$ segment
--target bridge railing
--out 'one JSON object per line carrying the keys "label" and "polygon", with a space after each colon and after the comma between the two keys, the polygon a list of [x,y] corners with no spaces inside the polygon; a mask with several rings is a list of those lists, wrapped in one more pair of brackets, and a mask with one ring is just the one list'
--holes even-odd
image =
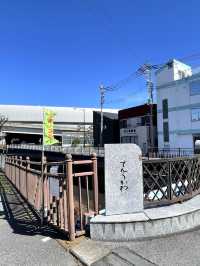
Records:
{"label": "bridge railing", "polygon": [[144,202],[146,207],[156,206],[175,203],[176,202],[180,202],[191,198],[196,195],[200,193],[200,156],[194,156],[189,158],[188,157],[167,159],[161,159],[147,160],[143,161],[143,168],[144,190]]}
{"label": "bridge railing", "polygon": [[[191,148],[163,148],[153,147],[148,149],[148,154],[147,152],[146,157],[151,158],[171,158],[186,157],[190,157],[194,156],[194,150]],[[197,150],[196,152],[198,152]]]}
{"label": "bridge railing", "polygon": [[[15,156],[7,156],[5,162],[5,173],[7,177],[21,194],[37,212],[41,219],[54,226],[60,229],[69,235],[70,240],[74,240],[75,237],[85,233],[87,229],[88,223],[90,218],[98,213],[98,188],[97,165],[97,161],[96,154],[93,154],[90,160],[73,161],[70,154],[65,161],[59,162],[46,162],[46,158],[43,163],[39,162],[31,161],[29,157],[24,158]],[[77,172],[77,165],[81,166]]]}
{"label": "bridge railing", "polygon": [[[45,151],[55,152],[59,152],[67,154],[78,154],[89,155],[89,156],[95,153],[99,156],[104,156],[104,148],[100,147],[90,147],[92,146],[85,147],[81,146],[73,147],[65,147],[54,145],[48,145],[46,146],[45,147]],[[42,145],[28,144],[10,144],[12,145],[7,145],[7,149],[18,149],[35,150],[42,150]]]}
{"label": "bridge railing", "polygon": [[[171,158],[186,157],[190,157],[194,156],[194,150],[189,148],[166,148],[150,147],[146,153],[143,153],[143,157],[144,159],[163,158]],[[68,146],[64,147],[56,145],[51,145],[49,146],[45,146],[45,151],[56,152],[58,152],[68,154],[91,155],[92,153],[96,153],[99,157],[104,157],[104,148],[102,147],[95,147],[87,146],[89,147],[80,146],[74,147]],[[12,145],[7,145],[7,149],[17,149],[36,150],[42,150],[42,145],[28,144],[10,144]],[[199,150],[195,152],[199,152]]]}

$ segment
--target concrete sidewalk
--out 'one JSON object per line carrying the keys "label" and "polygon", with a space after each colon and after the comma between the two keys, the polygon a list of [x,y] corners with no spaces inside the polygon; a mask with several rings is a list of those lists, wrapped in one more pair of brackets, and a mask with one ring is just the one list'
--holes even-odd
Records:
{"label": "concrete sidewalk", "polygon": [[169,266],[178,266],[176,265],[185,266],[200,266],[200,228],[196,228],[198,229],[192,231],[160,238],[151,239],[143,241],[125,242],[107,242],[93,241],[89,239],[85,239],[78,245],[72,248],[71,247],[71,252],[81,261],[86,265],[100,266],[107,265],[111,265],[116,266],[120,265],[152,266],[150,265]]}
{"label": "concrete sidewalk", "polygon": [[37,219],[22,199],[16,194],[14,189],[10,185],[4,177],[0,177],[0,248],[0,265],[50,265],[65,265],[74,266],[79,265],[76,259],[72,255],[59,245],[57,241],[51,237],[57,236],[55,232],[46,230],[40,231]]}

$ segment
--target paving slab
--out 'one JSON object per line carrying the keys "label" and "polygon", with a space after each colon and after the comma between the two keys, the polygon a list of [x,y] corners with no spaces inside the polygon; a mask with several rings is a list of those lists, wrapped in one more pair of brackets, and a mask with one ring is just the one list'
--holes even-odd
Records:
{"label": "paving slab", "polygon": [[[199,250],[200,244],[200,227],[194,230],[183,233],[171,235],[169,236],[139,241],[115,242],[108,242],[88,240],[85,243],[85,245],[89,244],[87,249],[84,250],[79,258],[82,263],[86,265],[99,266],[114,265],[112,266],[123,265],[133,265],[137,266],[144,265],[148,265],[147,263],[151,263],[149,265],[168,266],[200,266],[200,254]],[[93,260],[89,261],[88,259],[86,263],[85,257],[88,257],[88,250],[92,250],[93,256]],[[100,249],[97,256],[95,256],[96,248]],[[101,249],[107,251],[101,254]],[[84,245],[84,240],[81,244]],[[78,247],[76,250],[78,251]]]}
{"label": "paving slab", "polygon": [[145,266],[149,266],[156,265],[149,260],[144,257],[143,257],[132,250],[126,247],[123,247],[113,248],[112,245],[108,247],[103,243],[95,243],[94,241],[90,240],[83,240],[80,244],[75,247],[71,248],[70,251],[79,261],[85,265],[90,266],[101,266],[106,265],[121,266],[126,265]]}
{"label": "paving slab", "polygon": [[131,265],[144,266],[151,266],[155,265],[155,264],[143,257],[139,255],[135,252],[134,251],[124,247],[120,247],[120,248],[115,249],[111,252],[121,258],[125,261],[130,263]]}
{"label": "paving slab", "polygon": [[112,266],[129,266],[134,264],[131,264],[127,261],[124,260],[116,255],[112,253],[111,254],[103,258],[97,262],[91,265],[94,266],[109,266],[107,265]]}
{"label": "paving slab", "polygon": [[[141,241],[119,242],[104,242],[104,244],[107,248],[114,249],[120,247],[126,247],[155,264],[161,266],[200,266],[200,254],[199,250],[200,244],[200,228],[195,229],[195,230],[169,236],[151,239]],[[100,241],[96,242],[97,245]]]}
{"label": "paving slab", "polygon": [[103,245],[105,244],[103,243],[99,243],[97,244],[93,241],[89,239],[85,239],[78,245],[71,248],[70,247],[70,252],[80,261],[84,264],[89,266],[90,265],[111,253],[111,250]]}

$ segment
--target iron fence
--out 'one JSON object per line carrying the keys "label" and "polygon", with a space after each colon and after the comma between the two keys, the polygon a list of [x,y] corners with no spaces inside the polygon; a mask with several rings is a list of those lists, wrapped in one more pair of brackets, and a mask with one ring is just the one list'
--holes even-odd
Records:
{"label": "iron fence", "polygon": [[161,205],[169,204],[182,201],[190,198],[195,195],[200,193],[200,157],[196,156],[197,157],[187,158],[188,157],[183,158],[163,159],[149,160],[143,161],[143,171],[144,193],[144,202],[146,207],[150,206]]}
{"label": "iron fence", "polygon": [[[187,148],[164,148],[152,147],[154,148],[149,148],[147,152],[143,153],[143,158],[145,159],[160,158],[168,158],[187,157],[192,157],[194,154],[199,152],[199,150],[194,151],[193,149]],[[93,147],[89,146],[83,147],[85,146],[70,147],[72,146],[65,147],[54,145],[50,146],[45,146],[45,151],[55,152],[59,152],[67,154],[90,155],[95,152],[99,157],[104,157],[104,147]],[[42,150],[42,145],[30,144],[12,144],[6,146],[6,149],[17,149],[36,150]]]}
{"label": "iron fence", "polygon": [[[96,153],[99,157],[104,156],[104,148],[102,147],[97,147],[85,146],[87,147],[81,146],[74,147],[68,146],[64,147],[55,145],[48,145],[46,146],[45,147],[45,151],[56,152],[58,152],[66,154],[74,154],[87,155],[91,156],[94,153]],[[12,145],[7,145],[6,147],[7,151],[9,149],[19,149],[34,150],[38,150],[42,151],[42,145],[30,144],[10,144]]]}
{"label": "iron fence", "polygon": [[[7,177],[38,214],[42,220],[46,219],[46,222],[68,233],[70,240],[74,240],[76,236],[84,234],[90,218],[98,213],[98,188],[97,165],[97,161],[96,154],[93,154],[90,160],[73,161],[70,154],[65,161],[59,162],[47,162],[45,158],[44,163],[38,162],[30,161],[29,157],[24,158],[15,156],[7,156],[5,160],[5,173]],[[80,165],[81,172],[77,171],[76,165]]]}
{"label": "iron fence", "polygon": [[193,149],[189,148],[159,148],[155,147],[153,148],[149,148],[147,154],[142,154],[149,159],[156,158],[172,158],[185,157],[189,157],[194,156],[194,152]]}

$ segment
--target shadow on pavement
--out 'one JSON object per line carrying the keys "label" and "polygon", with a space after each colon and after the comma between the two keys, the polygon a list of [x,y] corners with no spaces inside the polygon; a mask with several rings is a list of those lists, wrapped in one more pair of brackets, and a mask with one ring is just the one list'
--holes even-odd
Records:
{"label": "shadow on pavement", "polygon": [[31,207],[21,196],[6,177],[5,177],[3,173],[0,173],[0,192],[5,218],[13,229],[13,233],[17,234],[26,235],[34,235],[38,234],[44,236],[48,236],[52,238],[61,239],[66,240],[66,235],[50,226],[45,226],[41,227],[39,215],[34,211]]}

